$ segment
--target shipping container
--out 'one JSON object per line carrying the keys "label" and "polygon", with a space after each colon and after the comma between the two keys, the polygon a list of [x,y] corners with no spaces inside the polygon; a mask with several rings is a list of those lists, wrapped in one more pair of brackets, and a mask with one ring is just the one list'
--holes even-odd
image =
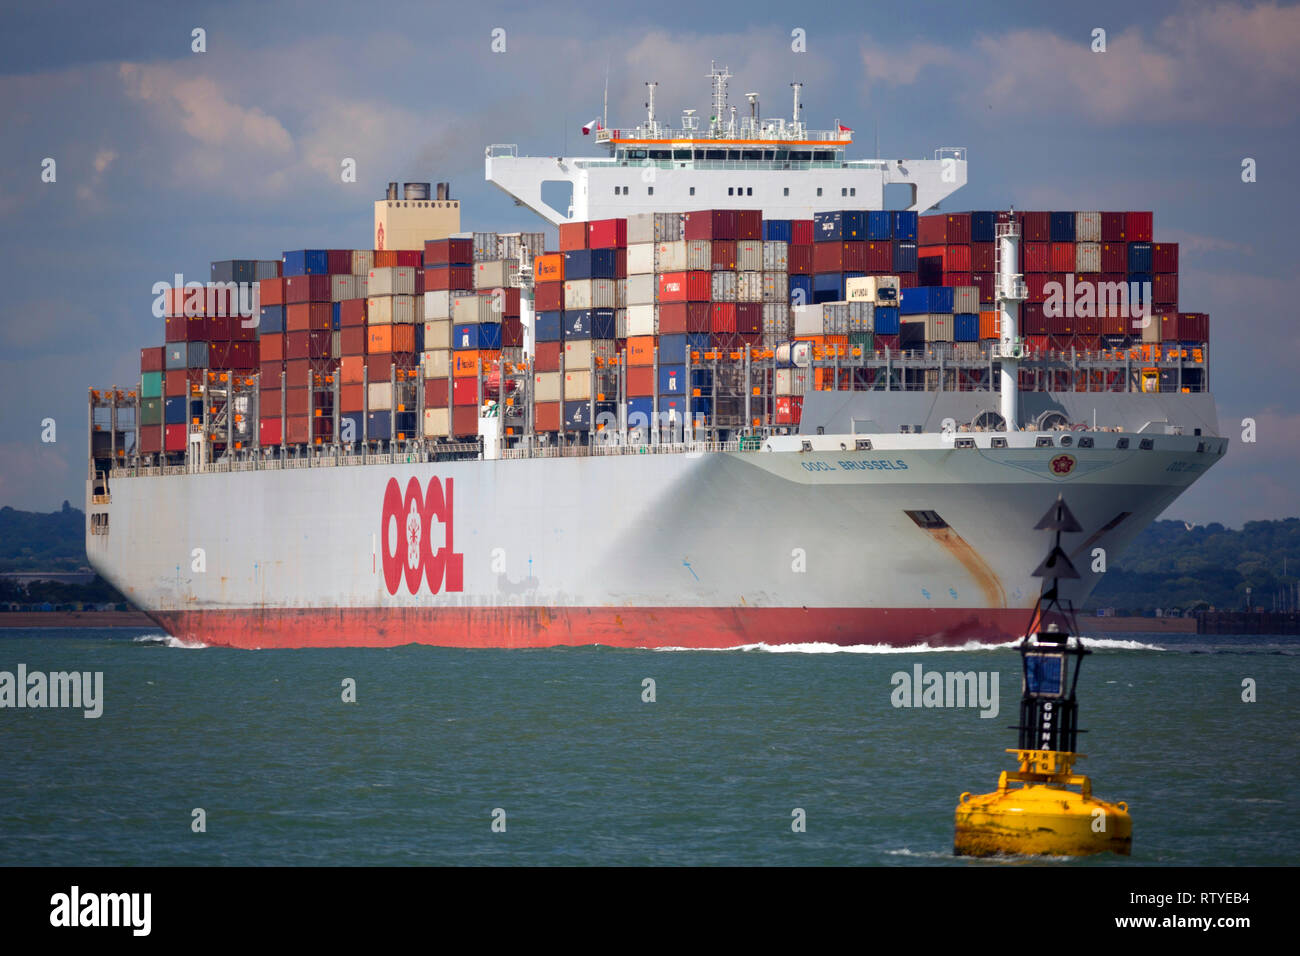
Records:
{"label": "shipping container", "polygon": [[791,241],[791,221],[786,219],[764,219],[763,224],[763,241],[776,241],[788,243]]}
{"label": "shipping container", "polygon": [[[627,220],[622,218],[592,221],[587,224],[587,248],[592,249],[610,249],[627,245]],[[584,277],[600,277],[599,273]]]}
{"label": "shipping container", "polygon": [[1152,271],[1159,273],[1178,273],[1178,259],[1179,243],[1160,243],[1152,245]]}
{"label": "shipping container", "polygon": [[1075,239],[1075,213],[1071,211],[1056,211],[1050,213],[1050,241],[1054,243],[1073,243]]}
{"label": "shipping container", "polygon": [[[608,308],[592,309],[565,310],[563,314],[563,338],[566,342],[572,339],[615,339],[614,310]],[[649,306],[651,310],[653,315],[653,306]]]}
{"label": "shipping container", "polygon": [[811,275],[813,271],[814,252],[815,246],[811,245],[792,245],[788,246],[788,272],[792,275]]}
{"label": "shipping container", "polygon": [[424,245],[423,266],[428,267],[446,266],[451,265],[464,266],[473,264],[473,240],[469,238],[446,238],[426,241]]}
{"label": "shipping container", "polygon": [[501,325],[497,323],[481,323],[455,325],[453,335],[453,348],[458,350],[477,349],[501,349]]}
{"label": "shipping container", "polygon": [[282,275],[286,277],[317,274],[322,275],[328,275],[329,271],[328,256],[328,250],[295,250],[283,252],[282,257]]}
{"label": "shipping container", "polygon": [[1047,212],[1036,211],[1034,212],[1023,212],[1019,214],[1023,242],[1051,242],[1051,214]]}
{"label": "shipping container", "polygon": [[918,247],[916,242],[895,240],[893,252],[893,264],[892,268],[895,273],[916,272],[918,267]]}
{"label": "shipping container", "polygon": [[652,242],[634,243],[627,247],[626,268],[628,278],[637,275],[643,275],[652,274],[655,270],[655,263],[657,244]]}
{"label": "shipping container", "polygon": [[762,272],[762,301],[769,303],[789,303],[789,277],[784,271]]}
{"label": "shipping container", "polygon": [[971,219],[970,214],[955,213],[951,214],[941,214],[921,216],[919,220],[917,238],[918,244],[924,246],[947,244],[968,244],[971,240]]}
{"label": "shipping container", "polygon": [[953,309],[953,289],[946,287],[919,287],[911,289],[903,289],[900,300],[900,311],[903,316],[931,313],[951,313]]}
{"label": "shipping container", "polygon": [[1097,243],[1102,241],[1101,213],[1093,211],[1075,213],[1074,225],[1075,231],[1074,240],[1080,243],[1084,242]]}
{"label": "shipping container", "polygon": [[559,342],[562,338],[562,312],[558,310],[550,310],[535,312],[534,329],[534,337],[536,342]]}
{"label": "shipping container", "polygon": [[1071,272],[1075,270],[1076,258],[1075,242],[1067,241],[1054,241],[1050,246],[1050,272]]}
{"label": "shipping container", "polygon": [[569,222],[559,224],[559,251],[564,252],[587,248],[588,231],[586,222]]}
{"label": "shipping container", "polygon": [[891,223],[891,238],[896,241],[916,242],[918,227],[918,213],[910,210],[890,211]]}
{"label": "shipping container", "polygon": [[332,312],[330,303],[325,302],[294,303],[285,307],[284,328],[286,332],[294,332],[314,330],[325,331],[330,330]]}
{"label": "shipping container", "polygon": [[1153,213],[1148,211],[1130,211],[1125,214],[1125,240],[1130,243],[1138,242],[1143,243],[1150,243],[1153,238]]}
{"label": "shipping container", "polygon": [[345,300],[339,303],[340,328],[363,326],[367,321],[367,299],[359,299]]}
{"label": "shipping container", "polygon": [[566,281],[599,278],[612,279],[616,277],[616,250],[612,248],[601,248],[597,249],[579,249],[565,252],[563,274]]}
{"label": "shipping container", "polygon": [[[1077,273],[1093,273],[1100,272],[1102,267],[1101,244],[1097,242],[1077,242],[1075,246],[1075,259],[1073,271]],[[1061,271],[1072,271],[1066,268]]]}
{"label": "shipping container", "polygon": [[[607,278],[592,279],[564,280],[564,309],[614,308],[616,305],[615,280]],[[566,261],[566,273],[568,268]]]}
{"label": "shipping container", "polygon": [[258,301],[261,306],[276,305],[281,305],[285,303],[285,278],[268,278],[260,281],[258,291]]}
{"label": "shipping container", "polygon": [[[724,239],[733,240],[738,238],[739,210],[704,210],[685,213],[683,235],[685,239]],[[758,238],[758,236],[752,236],[748,238]]]}
{"label": "shipping container", "polygon": [[1101,212],[1101,242],[1106,243],[1118,242],[1122,243],[1128,241],[1125,222],[1126,216],[1124,212]]}

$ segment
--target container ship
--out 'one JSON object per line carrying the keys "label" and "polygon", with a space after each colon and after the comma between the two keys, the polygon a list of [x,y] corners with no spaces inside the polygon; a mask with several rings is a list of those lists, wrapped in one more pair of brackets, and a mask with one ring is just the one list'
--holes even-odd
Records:
{"label": "container ship", "polygon": [[691,109],[669,126],[657,121],[651,83],[646,119],[630,130],[589,123],[601,157],[521,157],[511,144],[485,147],[485,177],[558,229],[554,249],[542,233],[463,232],[449,183],[389,183],[365,249],[308,249],[212,263],[209,276],[154,287],[162,344],[143,348],[138,382],[88,391],[87,555],[98,572],[177,639],[246,648],[346,645],[721,647],[812,643],[940,646],[1017,637],[1037,596],[1042,543],[1033,523],[1061,496],[1082,528],[1068,538],[1062,598],[1081,606],[1112,560],[1226,450],[1208,383],[1208,316],[1179,310],[1177,244],[1155,242],[1150,211],[934,211],[966,182],[966,151],[943,147],[924,160],[848,159],[853,130],[836,120],[828,131],[804,126],[796,83],[791,117],[763,118],[756,94],[740,114],[727,104],[728,71],[714,67],[708,124]]}

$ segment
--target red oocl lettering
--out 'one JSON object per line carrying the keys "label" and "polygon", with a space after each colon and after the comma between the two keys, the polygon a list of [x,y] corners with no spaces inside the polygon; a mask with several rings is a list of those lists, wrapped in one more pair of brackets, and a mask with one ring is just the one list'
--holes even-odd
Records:
{"label": "red oocl lettering", "polygon": [[[404,577],[408,592],[418,593],[422,577],[426,580],[432,593],[463,591],[463,555],[454,551],[453,480],[447,479],[445,485],[436,477],[430,479],[426,490],[422,493],[418,479],[411,477],[404,495],[396,478],[391,478],[386,486],[381,518],[384,582],[390,595],[396,595]],[[435,520],[443,524],[444,541],[434,551],[432,539]]]}

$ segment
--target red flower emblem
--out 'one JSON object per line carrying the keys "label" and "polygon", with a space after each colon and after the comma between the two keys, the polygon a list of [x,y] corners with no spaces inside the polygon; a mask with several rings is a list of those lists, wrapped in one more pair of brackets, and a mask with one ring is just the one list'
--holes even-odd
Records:
{"label": "red flower emblem", "polygon": [[1057,475],[1068,475],[1074,468],[1076,464],[1076,460],[1072,455],[1063,454],[1054,458],[1050,463],[1053,473]]}

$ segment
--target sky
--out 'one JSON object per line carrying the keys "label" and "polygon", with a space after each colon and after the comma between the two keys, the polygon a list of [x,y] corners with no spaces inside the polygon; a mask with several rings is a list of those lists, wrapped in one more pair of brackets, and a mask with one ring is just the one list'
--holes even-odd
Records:
{"label": "sky", "polygon": [[[135,383],[141,346],[162,344],[162,321],[152,316],[152,285],[179,273],[206,280],[209,260],[278,257],[283,249],[367,246],[374,207],[388,181],[450,181],[466,230],[538,230],[542,222],[483,179],[483,149],[491,143],[516,143],[522,155],[593,155],[579,128],[599,112],[608,76],[610,122],[626,125],[644,116],[644,80],[657,80],[660,119],[708,106],[710,60],[731,68],[733,105],[759,91],[765,116],[789,113],[791,80],[804,82],[805,120],[818,129],[838,120],[857,130],[857,156],[871,156],[877,130],[883,157],[928,158],[937,147],[966,146],[969,180],[944,209],[1154,209],[1156,240],[1181,242],[1180,308],[1211,313],[1212,386],[1230,453],[1166,511],[1165,518],[1229,524],[1300,514],[1300,335],[1295,268],[1300,241],[1300,190],[1292,170],[1300,145],[1300,6],[1262,3],[861,3],[804,7],[786,2],[493,4],[273,2],[99,4],[53,2],[0,12],[0,505],[40,511],[86,500],[86,388]],[[341,182],[342,159],[356,160],[356,183]],[[55,159],[55,182],[41,181],[45,159]],[[1255,442],[1241,442],[1244,419],[1254,420]],[[204,30],[206,52],[192,50],[194,29]],[[1255,182],[1242,182],[1245,159],[1254,159]],[[806,50],[792,50],[794,30],[803,30]],[[1096,30],[1105,30],[1105,52],[1094,52]]]}

